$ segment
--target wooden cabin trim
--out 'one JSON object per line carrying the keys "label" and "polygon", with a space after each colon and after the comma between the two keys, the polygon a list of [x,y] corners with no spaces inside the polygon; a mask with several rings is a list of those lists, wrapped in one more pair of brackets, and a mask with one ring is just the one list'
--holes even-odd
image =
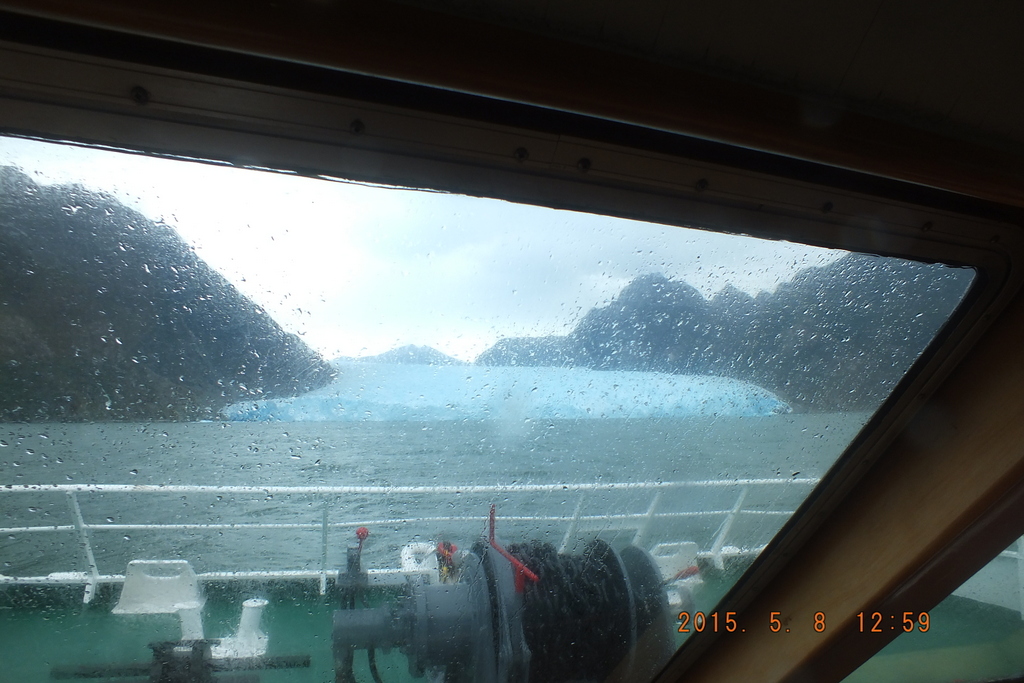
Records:
{"label": "wooden cabin trim", "polygon": [[[743,634],[723,634],[685,674],[686,682],[817,681],[840,680],[896,635],[858,634],[856,616],[860,611],[891,613],[928,611],[1021,534],[1024,509],[1024,385],[1024,299],[1019,295],[890,447],[832,517],[792,559],[787,569],[736,617],[739,623],[754,624]],[[773,633],[768,629],[769,613],[776,610],[791,633]],[[826,630],[819,634],[812,628],[815,611],[826,613]],[[682,672],[670,664],[660,681],[678,680]]]}
{"label": "wooden cabin trim", "polygon": [[[703,138],[957,192],[987,200],[1024,207],[1024,160],[1017,155],[854,113],[797,96],[516,29],[390,2],[256,3],[228,0],[214,3],[185,0],[176,4],[103,0],[82,3],[59,0],[1,0],[0,8],[20,13],[343,70],[583,114]],[[809,112],[829,109],[829,125],[811,125]]]}

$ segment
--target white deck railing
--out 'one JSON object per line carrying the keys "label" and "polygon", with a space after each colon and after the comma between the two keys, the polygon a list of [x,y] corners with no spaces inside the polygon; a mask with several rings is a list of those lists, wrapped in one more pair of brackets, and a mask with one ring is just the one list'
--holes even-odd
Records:
{"label": "white deck railing", "polygon": [[[329,579],[337,574],[327,563],[332,533],[364,526],[391,534],[400,546],[422,532],[446,525],[470,528],[479,523],[481,533],[487,515],[434,515],[357,517],[342,504],[355,495],[408,503],[420,510],[432,510],[431,497],[439,504],[453,496],[475,496],[499,502],[499,518],[503,524],[526,524],[561,536],[560,551],[564,551],[573,539],[589,532],[633,532],[631,542],[638,545],[662,532],[665,526],[697,521],[701,529],[714,529],[712,534],[693,532],[702,538],[676,538],[698,542],[701,557],[721,568],[728,556],[757,554],[819,480],[811,478],[755,479],[559,484],[400,486],[264,486],[76,484],[0,486],[1,510],[57,494],[66,496],[68,523],[0,526],[0,534],[8,537],[8,547],[41,534],[76,534],[87,571],[59,571],[40,576],[0,576],[0,584],[85,584],[84,602],[90,602],[99,584],[123,582],[124,575],[101,572],[94,551],[93,534],[157,531],[166,534],[226,533],[247,530],[320,531],[320,568],[262,569],[251,566],[229,571],[200,572],[200,580],[263,579],[318,579],[323,593]],[[319,502],[304,507],[320,507],[319,519],[300,521],[183,522],[151,523],[93,522],[86,519],[79,501],[95,495],[129,495],[153,497],[154,503],[162,496],[263,496],[270,501],[275,496],[299,495]],[[529,507],[537,496],[558,497],[571,504],[573,514],[525,514],[516,508]],[[678,500],[704,499],[714,490],[727,494],[732,503],[715,509],[678,510]],[[608,496],[631,494],[633,508],[608,512]],[[400,569],[370,568],[371,577],[379,583],[403,577]],[[736,534],[737,524],[744,519],[759,519],[773,523],[755,525],[757,533]],[[340,521],[331,521],[331,514],[349,517]],[[588,502],[604,511],[587,510]],[[502,508],[514,511],[503,515]]]}

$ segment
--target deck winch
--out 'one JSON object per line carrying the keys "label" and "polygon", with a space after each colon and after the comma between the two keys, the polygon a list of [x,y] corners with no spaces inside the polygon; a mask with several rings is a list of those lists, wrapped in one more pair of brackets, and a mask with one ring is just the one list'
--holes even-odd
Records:
{"label": "deck winch", "polygon": [[[408,658],[411,675],[419,676],[430,670],[444,672],[444,681],[548,683],[607,680],[619,667],[631,677],[648,678],[657,671],[641,672],[638,668],[660,666],[673,651],[663,580],[649,554],[632,545],[618,552],[603,540],[595,540],[579,555],[559,554],[552,545],[538,542],[502,547],[492,539],[479,541],[462,560],[458,582],[429,585],[421,579],[411,579],[408,590],[394,603],[381,607],[336,610],[333,621],[333,641],[339,681],[350,677],[353,651],[366,648],[372,657],[375,649],[398,647]],[[524,581],[524,572],[537,580]]]}

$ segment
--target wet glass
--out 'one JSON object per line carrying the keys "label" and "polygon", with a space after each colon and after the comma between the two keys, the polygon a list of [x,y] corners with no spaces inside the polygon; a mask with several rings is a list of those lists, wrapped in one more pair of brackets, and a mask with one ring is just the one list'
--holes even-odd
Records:
{"label": "wet glass", "polygon": [[[1024,538],[1013,543],[933,609],[914,615],[915,627],[901,634],[844,680],[849,683],[911,681],[923,683],[946,683],[952,681],[990,681],[1016,679],[1024,672],[1024,573]],[[865,631],[870,633],[881,615],[866,614]],[[921,614],[925,615],[925,621],[920,624]]]}
{"label": "wet glass", "polygon": [[[243,656],[282,657],[312,680],[427,675],[484,679],[535,666],[561,679],[602,678],[620,664],[644,679],[696,628],[691,616],[711,609],[803,501],[954,312],[975,276],[965,269],[450,194],[360,184],[7,138],[0,140],[0,485],[3,631],[40,655],[7,663],[26,679],[157,656],[147,645],[199,634],[220,640],[205,656],[222,664]],[[162,603],[145,591],[173,583],[184,597]],[[429,621],[449,626],[434,633],[399,626]]]}

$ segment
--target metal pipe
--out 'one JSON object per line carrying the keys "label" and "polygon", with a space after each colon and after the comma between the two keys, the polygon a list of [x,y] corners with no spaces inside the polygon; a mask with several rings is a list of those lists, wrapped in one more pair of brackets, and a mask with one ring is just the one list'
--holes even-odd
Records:
{"label": "metal pipe", "polygon": [[32,484],[0,486],[0,494],[35,492],[181,493],[335,494],[339,495],[362,494],[381,495],[410,493],[461,494],[520,492],[597,491],[687,488],[720,488],[746,486],[799,485],[815,486],[819,481],[816,477],[795,479],[759,479],[701,480],[674,482],[625,482],[603,483],[549,484],[413,486],[281,486],[153,485],[89,484]]}
{"label": "metal pipe", "polygon": [[657,491],[644,517],[643,523],[639,526],[632,541],[632,545],[640,546],[642,539],[646,532],[649,526],[651,521],[655,516],[655,510],[660,501],[662,491]]}
{"label": "metal pipe", "polygon": [[719,569],[724,569],[724,561],[722,557],[722,549],[726,538],[741,510],[743,503],[748,492],[748,488],[744,487],[741,491],[736,503],[724,522],[712,546],[711,553],[715,566]]}
{"label": "metal pipe", "polygon": [[[85,524],[84,528],[90,531],[192,530],[291,529],[298,530],[319,530],[323,528],[323,523],[214,523],[198,524]],[[525,515],[521,516],[511,515],[502,517],[507,521],[526,522],[576,522],[580,524],[590,522],[604,523],[610,521],[632,522],[648,518],[648,512],[607,515],[588,515],[576,517]],[[345,529],[362,526],[382,526],[413,523],[462,522],[479,522],[478,516],[452,516],[442,517],[394,518],[346,522],[332,522],[327,525],[329,529]],[[21,527],[0,527],[0,534],[43,532],[72,532],[78,530],[78,526],[66,525],[49,525]],[[730,515],[731,510],[707,510],[709,511],[667,512],[653,514],[652,519],[678,519]],[[795,511],[787,510],[742,510],[740,514],[754,516],[791,516]]]}
{"label": "metal pipe", "polygon": [[81,543],[88,564],[90,576],[86,584],[82,602],[86,604],[91,602],[95,594],[99,575],[98,569],[89,538],[88,533],[75,492],[69,491],[67,495]]}
{"label": "metal pipe", "polygon": [[569,523],[559,547],[558,551],[559,555],[565,553],[568,544],[572,537],[576,532],[581,513],[585,500],[585,493],[581,494]]}
{"label": "metal pipe", "polygon": [[327,581],[328,538],[328,532],[329,526],[328,521],[328,501],[324,499],[322,509],[322,547],[321,568],[319,590],[321,596],[326,595]]}

